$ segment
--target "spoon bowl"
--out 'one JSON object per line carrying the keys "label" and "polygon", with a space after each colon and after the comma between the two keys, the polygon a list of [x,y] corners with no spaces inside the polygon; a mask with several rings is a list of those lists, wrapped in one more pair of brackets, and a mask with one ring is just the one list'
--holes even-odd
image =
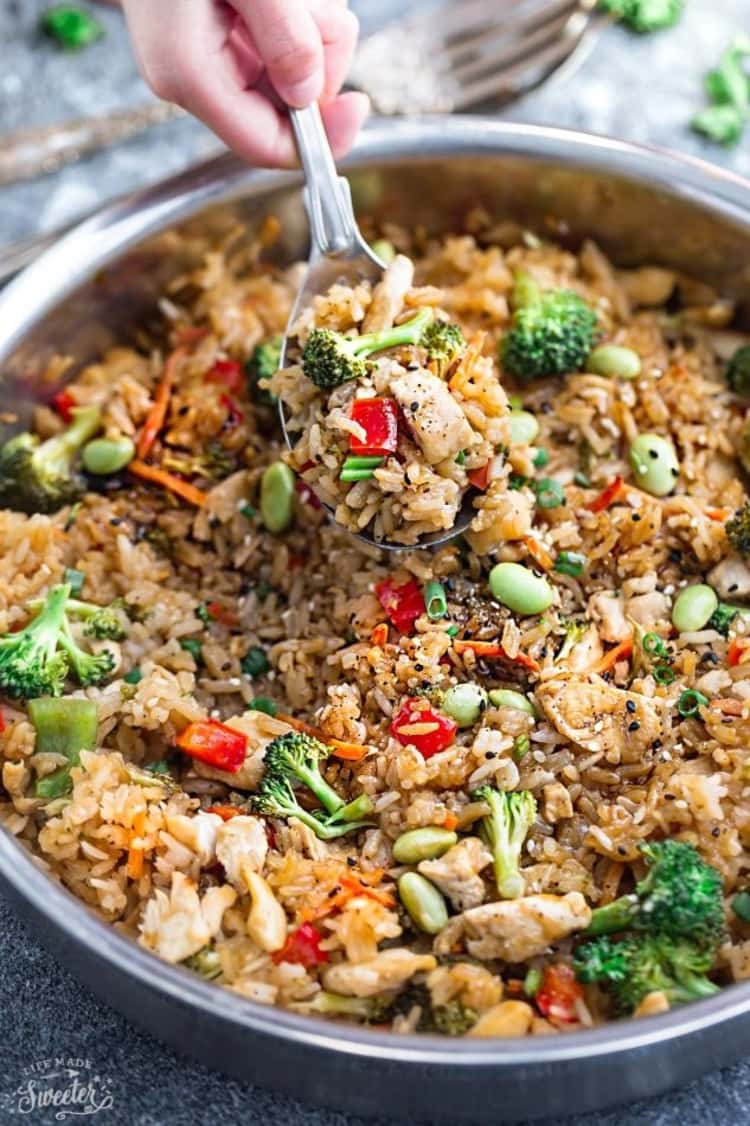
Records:
{"label": "spoon bowl", "polygon": [[[310,225],[311,247],[306,273],[293,307],[281,349],[280,367],[287,366],[294,348],[292,328],[302,311],[310,305],[316,296],[326,293],[336,283],[353,286],[362,281],[379,282],[386,267],[362,236],[355,218],[348,180],[338,175],[317,104],[300,110],[290,109],[290,117],[305,178],[304,201]],[[436,547],[453,539],[466,530],[474,514],[469,492],[452,527],[421,537],[417,543],[409,545],[375,540],[366,529],[353,535],[360,541],[384,550],[397,551]],[[279,399],[280,423],[289,450],[294,448],[293,432],[290,428],[283,401]],[[319,497],[331,520],[335,520],[334,509]]]}

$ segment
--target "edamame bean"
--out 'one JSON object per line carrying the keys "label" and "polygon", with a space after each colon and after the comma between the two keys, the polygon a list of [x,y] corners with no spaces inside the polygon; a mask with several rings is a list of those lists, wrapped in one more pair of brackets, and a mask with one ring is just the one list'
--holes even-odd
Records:
{"label": "edamame bean", "polygon": [[522,615],[531,615],[540,613],[549,608],[554,599],[554,593],[549,583],[521,564],[510,562],[503,562],[494,566],[489,575],[489,584],[492,595],[509,608]]}
{"label": "edamame bean", "polygon": [[434,826],[429,826],[408,831],[404,833],[393,843],[393,856],[398,864],[416,864],[423,860],[436,859],[457,843],[458,839],[456,832]]}
{"label": "edamame bean", "polygon": [[655,496],[665,496],[673,490],[679,475],[680,467],[673,444],[667,439],[652,433],[638,435],[630,447],[629,460],[635,474],[637,487]]}
{"label": "edamame bean", "polygon": [[293,515],[293,500],[295,488],[295,478],[290,468],[283,462],[277,461],[266,468],[262,476],[260,494],[260,506],[262,521],[269,532],[278,533],[285,531],[291,523]]}
{"label": "edamame bean", "polygon": [[709,586],[705,584],[695,584],[681,590],[674,602],[672,610],[672,622],[674,626],[680,633],[698,631],[704,628],[718,607],[719,601],[715,591]]}
{"label": "edamame bean", "polygon": [[587,371],[603,376],[614,376],[630,380],[638,377],[642,369],[639,355],[633,350],[627,347],[613,344],[607,344],[594,349],[589,356],[586,365]]}
{"label": "edamame bean", "polygon": [[116,473],[125,468],[135,456],[135,445],[128,436],[115,439],[101,438],[92,440],[85,445],[82,452],[82,459],[84,467],[88,472],[97,475],[107,475]]}
{"label": "edamame bean", "polygon": [[513,410],[510,415],[510,437],[511,445],[531,444],[539,434],[539,424],[535,416],[530,412],[523,410]]}
{"label": "edamame bean", "polygon": [[398,890],[401,901],[415,925],[426,934],[438,934],[448,923],[448,913],[445,899],[437,888],[418,872],[407,872],[398,879]]}
{"label": "edamame bean", "polygon": [[487,693],[480,685],[470,682],[453,686],[447,691],[443,699],[442,710],[448,715],[452,717],[461,728],[472,726],[477,721],[487,705]]}
{"label": "edamame bean", "polygon": [[505,707],[517,709],[522,711],[533,717],[536,717],[536,710],[533,704],[526,696],[519,692],[507,689],[492,689],[489,693],[489,698],[490,702],[494,707],[501,708]]}

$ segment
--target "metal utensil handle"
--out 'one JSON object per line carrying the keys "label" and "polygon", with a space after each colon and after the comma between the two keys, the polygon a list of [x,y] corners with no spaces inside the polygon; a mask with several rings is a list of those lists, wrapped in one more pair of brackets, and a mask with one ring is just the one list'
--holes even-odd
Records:
{"label": "metal utensil handle", "polygon": [[306,182],[304,197],[310,224],[313,247],[322,255],[342,254],[358,245],[358,230],[353,210],[349,185],[345,178],[338,177],[332,153],[317,104],[315,103],[303,109],[290,109],[290,118]]}

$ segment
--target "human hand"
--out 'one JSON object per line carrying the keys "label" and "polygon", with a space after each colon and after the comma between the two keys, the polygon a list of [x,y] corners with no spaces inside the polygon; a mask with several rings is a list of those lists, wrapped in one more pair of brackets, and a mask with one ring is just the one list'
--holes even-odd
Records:
{"label": "human hand", "polygon": [[349,149],[369,109],[366,95],[340,92],[357,40],[358,22],[344,0],[173,0],[167,5],[148,0],[122,0],[140,69],[156,96],[175,102],[199,118],[243,158],[256,165],[289,167],[297,161],[290,125],[282,103],[299,108],[319,99],[324,122],[335,155],[341,156]]}

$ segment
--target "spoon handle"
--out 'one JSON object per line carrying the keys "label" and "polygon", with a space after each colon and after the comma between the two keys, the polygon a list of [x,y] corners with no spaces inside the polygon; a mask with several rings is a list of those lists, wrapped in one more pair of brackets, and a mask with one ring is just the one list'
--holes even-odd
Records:
{"label": "spoon handle", "polygon": [[321,256],[339,255],[358,248],[359,234],[353,210],[349,186],[346,179],[338,176],[317,103],[302,109],[290,109],[290,118],[306,182],[304,197],[310,224],[313,247]]}

